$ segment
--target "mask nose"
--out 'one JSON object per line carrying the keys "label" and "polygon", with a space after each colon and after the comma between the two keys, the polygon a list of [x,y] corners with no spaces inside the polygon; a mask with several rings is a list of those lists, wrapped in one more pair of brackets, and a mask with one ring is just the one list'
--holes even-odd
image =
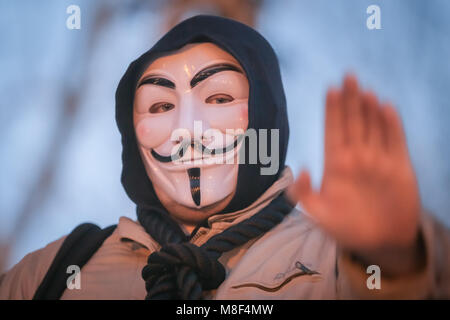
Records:
{"label": "mask nose", "polygon": [[178,129],[181,129],[186,132],[183,135],[183,139],[187,139],[186,135],[190,135],[191,141],[203,141],[203,133],[210,128],[209,122],[205,120],[202,110],[201,100],[200,102],[191,92],[184,93],[180,100],[178,117],[177,126]]}

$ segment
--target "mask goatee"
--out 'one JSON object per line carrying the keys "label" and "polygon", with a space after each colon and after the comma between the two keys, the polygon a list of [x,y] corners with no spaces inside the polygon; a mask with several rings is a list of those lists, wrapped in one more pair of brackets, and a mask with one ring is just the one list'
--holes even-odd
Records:
{"label": "mask goatee", "polygon": [[197,168],[191,168],[187,170],[188,175],[190,183],[190,186],[192,198],[194,202],[197,206],[199,206],[201,202],[200,185],[200,168],[196,167]]}

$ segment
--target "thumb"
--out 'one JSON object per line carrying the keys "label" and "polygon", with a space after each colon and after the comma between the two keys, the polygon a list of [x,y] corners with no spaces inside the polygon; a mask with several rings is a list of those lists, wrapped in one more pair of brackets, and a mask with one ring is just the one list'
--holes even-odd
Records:
{"label": "thumb", "polygon": [[324,205],[319,193],[314,191],[311,186],[311,178],[309,172],[303,169],[298,178],[292,187],[291,194],[294,195],[306,211],[308,213],[320,220],[326,211],[324,209]]}
{"label": "thumb", "polygon": [[310,174],[305,170],[302,170],[299,176],[295,181],[288,189],[286,193],[287,198],[290,200],[294,203],[296,203],[300,201],[304,201],[304,200],[308,195],[312,193]]}

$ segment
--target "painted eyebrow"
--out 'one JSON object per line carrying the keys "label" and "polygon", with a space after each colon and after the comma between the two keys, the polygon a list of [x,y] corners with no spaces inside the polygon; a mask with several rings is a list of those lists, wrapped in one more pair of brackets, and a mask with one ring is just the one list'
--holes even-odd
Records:
{"label": "painted eyebrow", "polygon": [[150,84],[156,85],[173,89],[175,89],[175,84],[171,81],[165,78],[160,77],[156,76],[148,76],[139,82],[138,87],[138,88],[143,85]]}
{"label": "painted eyebrow", "polygon": [[194,88],[197,84],[216,73],[224,71],[235,71],[241,73],[243,73],[239,68],[231,64],[222,63],[220,64],[216,64],[205,68],[200,71],[194,76],[190,82],[191,89],[192,88]]}

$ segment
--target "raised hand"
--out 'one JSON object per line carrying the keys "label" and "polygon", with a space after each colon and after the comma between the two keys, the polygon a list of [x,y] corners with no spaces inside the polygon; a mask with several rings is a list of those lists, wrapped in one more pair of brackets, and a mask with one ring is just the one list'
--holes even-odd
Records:
{"label": "raised hand", "polygon": [[394,108],[389,104],[380,104],[374,94],[359,90],[356,77],[346,75],[342,89],[330,89],[327,94],[326,105],[324,173],[321,188],[317,191],[312,189],[308,171],[302,172],[288,193],[291,198],[301,203],[305,209],[340,245],[357,253],[374,252],[388,248],[400,249],[413,247],[418,233],[419,216],[421,205],[417,183],[408,153],[406,141],[401,122]]}

